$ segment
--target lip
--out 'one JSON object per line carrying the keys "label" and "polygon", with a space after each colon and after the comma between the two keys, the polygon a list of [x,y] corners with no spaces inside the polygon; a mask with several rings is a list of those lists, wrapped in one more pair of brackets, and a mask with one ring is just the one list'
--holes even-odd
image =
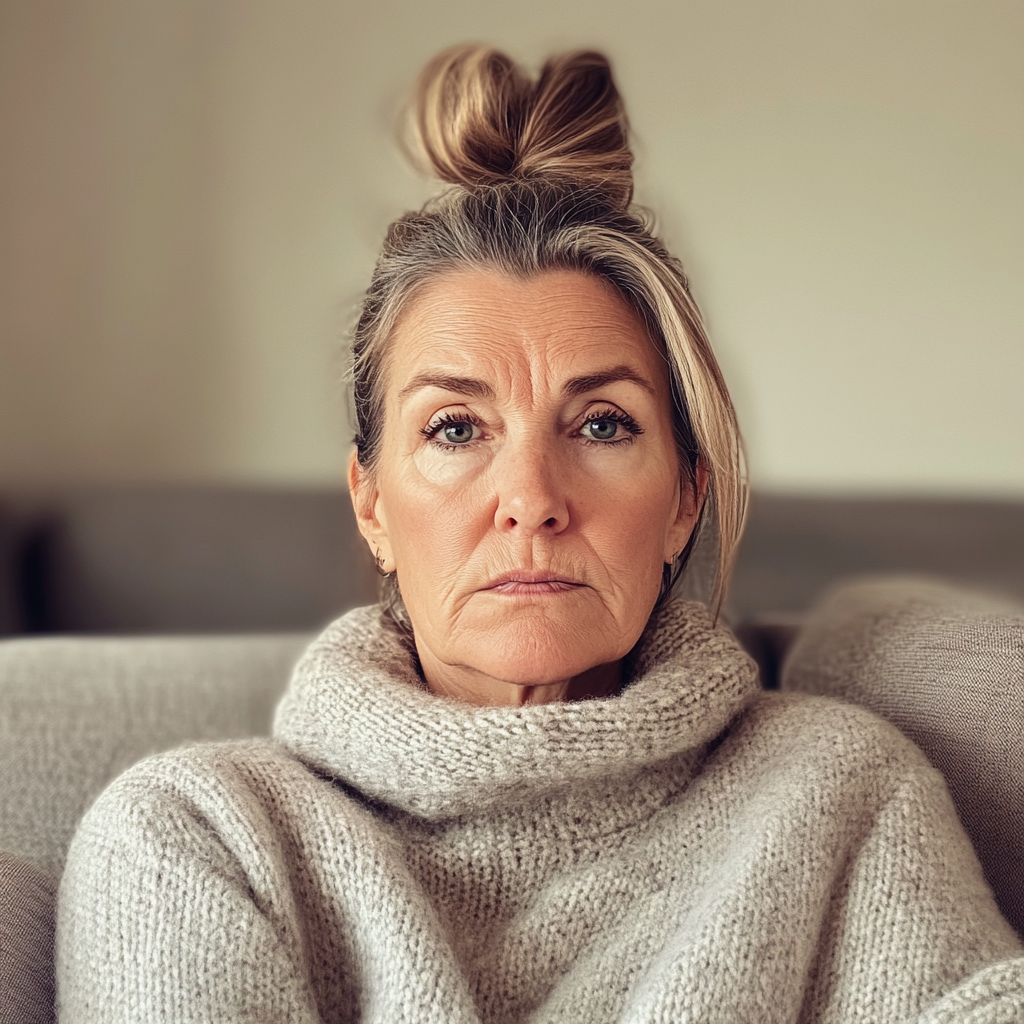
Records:
{"label": "lip", "polygon": [[582,582],[573,578],[556,573],[530,570],[516,570],[501,575],[490,582],[483,590],[508,595],[552,594],[567,592],[585,586]]}

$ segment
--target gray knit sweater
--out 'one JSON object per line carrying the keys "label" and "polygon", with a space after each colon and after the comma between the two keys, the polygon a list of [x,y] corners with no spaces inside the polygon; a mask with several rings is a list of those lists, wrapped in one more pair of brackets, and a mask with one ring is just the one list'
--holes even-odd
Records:
{"label": "gray knit sweater", "polygon": [[515,708],[472,708],[425,692],[405,648],[372,608],[355,611],[330,627],[306,654],[278,711],[273,739],[191,747],[145,760],[115,782],[88,813],[73,843],[61,889],[58,934],[59,1013],[62,1021],[347,1022],[462,1024],[466,1022],[871,1022],[1024,1021],[1024,960],[1019,942],[995,907],[939,776],[898,732],[864,711],[818,698],[758,693],[751,662],[697,605],[675,604],[646,631],[624,692],[608,699]]}

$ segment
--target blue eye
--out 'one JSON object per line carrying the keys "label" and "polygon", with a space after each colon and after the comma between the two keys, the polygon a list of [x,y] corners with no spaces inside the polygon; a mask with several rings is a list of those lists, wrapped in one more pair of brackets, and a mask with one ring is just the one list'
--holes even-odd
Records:
{"label": "blue eye", "polygon": [[633,417],[621,410],[608,409],[594,412],[587,418],[580,429],[580,435],[585,442],[612,446],[627,442],[632,442],[643,430]]}
{"label": "blue eye", "polygon": [[448,414],[442,414],[421,431],[422,436],[429,442],[435,445],[449,450],[455,447],[463,447],[482,436],[479,426],[475,421],[464,414],[460,416]]}
{"label": "blue eye", "polygon": [[584,430],[589,434],[589,437],[595,440],[606,441],[614,438],[618,430],[618,423],[612,419],[604,418],[599,418],[588,421],[584,426]]}
{"label": "blue eye", "polygon": [[474,428],[471,423],[463,421],[459,421],[450,423],[444,426],[441,433],[445,441],[449,443],[459,445],[467,443],[473,439],[474,432]]}

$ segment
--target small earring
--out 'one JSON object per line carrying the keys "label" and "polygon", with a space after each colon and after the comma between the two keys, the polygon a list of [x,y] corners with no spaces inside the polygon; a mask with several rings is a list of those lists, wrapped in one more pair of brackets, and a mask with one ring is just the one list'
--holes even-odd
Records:
{"label": "small earring", "polygon": [[393,572],[387,571],[385,567],[385,560],[379,548],[377,547],[375,557],[375,567],[377,571],[382,577],[387,578],[394,574]]}

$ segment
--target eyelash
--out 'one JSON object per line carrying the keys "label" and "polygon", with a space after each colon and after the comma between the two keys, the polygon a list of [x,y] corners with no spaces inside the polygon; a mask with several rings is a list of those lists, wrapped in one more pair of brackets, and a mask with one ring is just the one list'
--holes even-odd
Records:
{"label": "eyelash", "polygon": [[[644,433],[643,429],[632,416],[620,410],[609,409],[602,411],[595,411],[587,415],[581,426],[580,431],[590,422],[611,421],[619,424],[628,432],[624,437],[603,441],[593,438],[581,437],[585,444],[609,447],[625,443],[633,443],[635,437]],[[457,415],[442,413],[419,432],[429,442],[445,451],[468,448],[469,444],[454,444],[438,440],[437,435],[444,427],[454,424],[468,423],[479,429],[482,425],[479,420],[471,414],[465,413]]]}

